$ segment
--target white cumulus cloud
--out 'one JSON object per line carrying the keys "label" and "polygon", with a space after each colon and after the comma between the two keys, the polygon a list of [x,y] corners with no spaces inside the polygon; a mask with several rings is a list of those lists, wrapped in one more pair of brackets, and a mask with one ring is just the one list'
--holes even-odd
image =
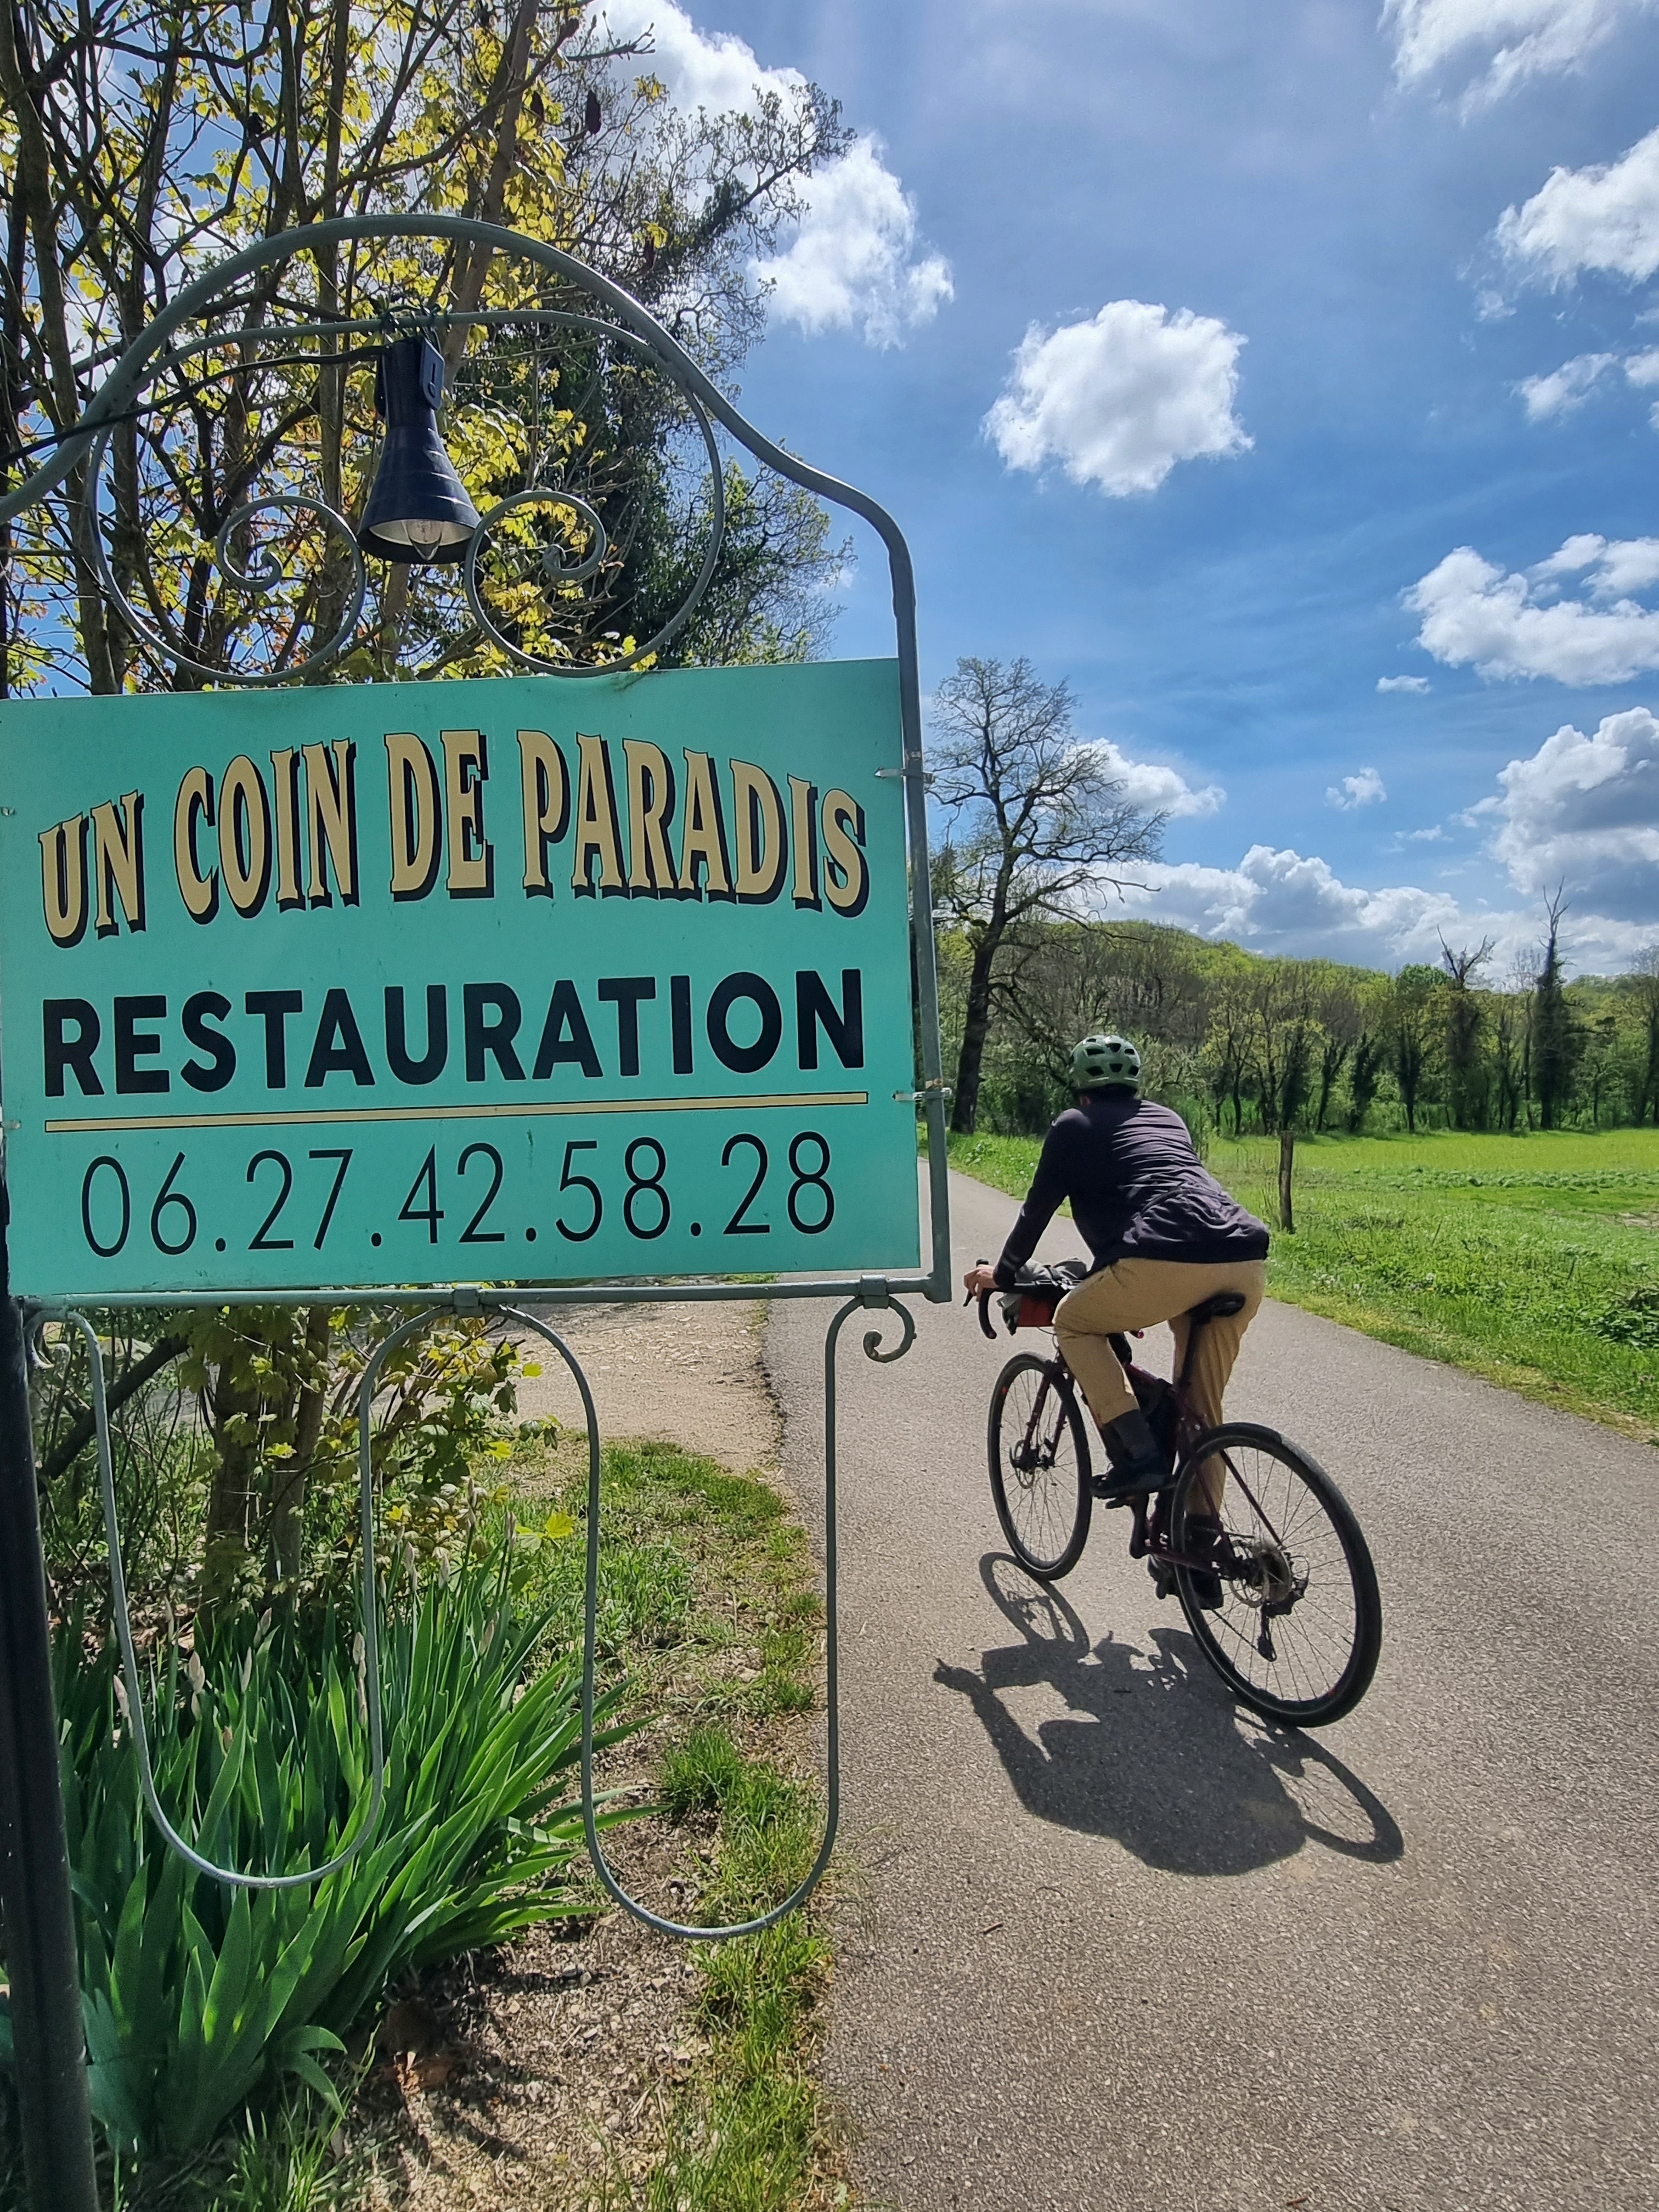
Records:
{"label": "white cumulus cloud", "polygon": [[[860,325],[868,342],[883,346],[898,343],[905,330],[931,319],[953,294],[949,264],[921,243],[915,204],[884,162],[879,142],[865,137],[798,186],[804,215],[783,251],[752,264],[756,280],[771,285],[776,313],[809,333]],[[724,113],[750,112],[763,97],[797,100],[808,82],[795,68],[764,68],[746,43],[732,33],[705,33],[674,0],[608,0],[605,20],[618,40],[650,39],[649,64],[678,107]]]}
{"label": "white cumulus cloud", "polygon": [[1327,803],[1340,811],[1354,811],[1387,798],[1386,789],[1379,772],[1374,767],[1364,767],[1357,773],[1344,777],[1340,783],[1328,787],[1325,794]]}
{"label": "white cumulus cloud", "polygon": [[1431,688],[1429,678],[1418,675],[1405,674],[1378,678],[1376,687],[1378,694],[1390,694],[1398,693],[1419,695],[1428,693]]}
{"label": "white cumulus cloud", "polygon": [[807,212],[786,252],[755,264],[756,276],[771,285],[776,311],[809,333],[861,325],[867,342],[879,345],[895,344],[905,329],[930,319],[954,292],[949,266],[942,257],[919,246],[916,205],[884,162],[875,141],[865,139],[800,187]]}
{"label": "white cumulus cloud", "polygon": [[1603,915],[1651,931],[1659,916],[1659,719],[1644,707],[1604,717],[1593,735],[1564,724],[1529,757],[1511,761],[1498,776],[1499,793],[1481,810],[1496,827],[1491,848],[1520,891],[1539,894],[1561,881]]}
{"label": "white cumulus cloud", "polygon": [[[1258,842],[1231,868],[1179,862],[1143,864],[1121,900],[1133,913],[1264,953],[1319,957],[1390,969],[1414,961],[1438,962],[1442,938],[1455,945],[1493,938],[1498,971],[1535,953],[1543,933],[1543,899],[1564,884],[1570,908],[1563,949],[1574,970],[1615,973],[1659,936],[1659,715],[1640,706],[1604,717],[1591,733],[1566,724],[1500,772],[1492,792],[1457,819],[1483,835],[1487,853],[1506,871],[1511,895],[1500,904],[1464,901],[1449,890],[1407,883],[1369,888],[1345,882],[1325,858]],[[1439,823],[1405,833],[1400,843],[1443,848],[1445,830]],[[1118,904],[1116,895],[1102,885],[1102,913]]]}
{"label": "white cumulus cloud", "polygon": [[1036,471],[1056,460],[1075,483],[1095,485],[1113,497],[1156,491],[1179,460],[1237,454],[1252,444],[1235,415],[1238,355],[1246,339],[1217,319],[1132,300],[1108,302],[1094,318],[1047,331],[1033,324],[1018,349],[1006,386],[985,417],[984,428],[1008,467]]}
{"label": "white cumulus cloud", "polygon": [[[1534,952],[1542,934],[1541,900],[1534,897],[1510,907],[1467,906],[1449,892],[1406,884],[1369,890],[1344,882],[1323,858],[1258,843],[1231,869],[1188,864],[1151,864],[1139,869],[1140,887],[1125,890],[1123,901],[1134,914],[1265,953],[1321,957],[1390,969],[1412,961],[1438,963],[1443,937],[1453,945],[1492,937],[1499,970]],[[1589,894],[1575,903],[1563,945],[1571,967],[1604,973],[1620,969],[1655,934],[1659,901],[1650,897],[1644,919],[1620,919]],[[1103,895],[1103,912],[1116,902]]]}
{"label": "white cumulus cloud", "polygon": [[1370,890],[1344,884],[1324,859],[1258,843],[1231,870],[1188,864],[1157,864],[1140,871],[1146,889],[1128,895],[1129,902],[1153,918],[1262,951],[1311,955],[1391,967],[1410,959],[1437,957],[1439,928],[1453,933],[1460,920],[1459,902],[1449,894],[1405,885]]}
{"label": "white cumulus cloud", "polygon": [[[1608,541],[1592,532],[1570,538],[1556,553],[1528,571],[1505,572],[1468,546],[1458,547],[1403,595],[1406,606],[1422,618],[1417,642],[1447,665],[1473,665],[1484,678],[1547,678],[1571,685],[1616,684],[1659,665],[1659,615],[1629,595],[1659,581],[1659,539]],[[1583,596],[1567,595],[1561,580],[1581,575]]]}
{"label": "white cumulus cloud", "polygon": [[1122,795],[1137,807],[1165,814],[1173,819],[1215,816],[1225,803],[1226,792],[1216,783],[1195,787],[1174,766],[1132,759],[1112,740],[1100,740],[1092,748],[1112,779],[1122,787]]}
{"label": "white cumulus cloud", "polygon": [[1464,95],[1466,110],[1498,99],[1530,76],[1559,73],[1571,69],[1611,33],[1622,17],[1637,13],[1652,0],[1385,0],[1380,24],[1395,37],[1396,76],[1402,84],[1415,85],[1441,76],[1453,62],[1480,71]]}
{"label": "white cumulus cloud", "polygon": [[789,96],[803,88],[806,81],[800,72],[790,67],[775,70],[763,67],[748,46],[732,33],[704,33],[674,0],[608,0],[604,16],[617,40],[630,41],[649,36],[649,65],[677,106],[693,111],[702,106],[712,112],[746,112],[760,93]]}
{"label": "white cumulus cloud", "polygon": [[1531,199],[1505,210],[1497,227],[1494,243],[1512,272],[1520,278],[1554,286],[1567,285],[1590,270],[1637,283],[1647,280],[1659,267],[1659,129],[1655,129],[1616,161],[1576,169],[1557,167]]}

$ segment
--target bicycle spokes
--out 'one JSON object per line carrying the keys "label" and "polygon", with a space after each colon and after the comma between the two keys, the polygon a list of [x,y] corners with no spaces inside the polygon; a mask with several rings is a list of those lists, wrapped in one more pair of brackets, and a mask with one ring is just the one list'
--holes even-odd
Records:
{"label": "bicycle spokes", "polygon": [[[1171,1517],[1170,1560],[1189,1622],[1214,1665],[1257,1710],[1300,1722],[1325,1720],[1349,1709],[1369,1681],[1380,1640],[1380,1609],[1373,1568],[1351,1510],[1321,1468],[1268,1430],[1236,1429],[1198,1447],[1182,1475]],[[1208,1473],[1219,1468],[1226,1476],[1217,1505],[1218,1532],[1199,1547],[1188,1541],[1188,1519],[1207,1520]]]}

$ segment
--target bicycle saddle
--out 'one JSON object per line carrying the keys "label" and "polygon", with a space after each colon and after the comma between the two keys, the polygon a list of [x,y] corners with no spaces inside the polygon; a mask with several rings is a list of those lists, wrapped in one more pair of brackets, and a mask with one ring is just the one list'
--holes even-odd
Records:
{"label": "bicycle saddle", "polygon": [[1218,1319],[1230,1317],[1241,1310],[1246,1303],[1245,1294],[1235,1291],[1224,1291],[1214,1295],[1189,1310],[1186,1316],[1192,1323],[1198,1324]]}

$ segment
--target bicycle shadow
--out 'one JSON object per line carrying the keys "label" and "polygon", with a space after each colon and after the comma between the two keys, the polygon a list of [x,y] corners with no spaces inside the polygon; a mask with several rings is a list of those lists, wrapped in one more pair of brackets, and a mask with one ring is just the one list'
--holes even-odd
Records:
{"label": "bicycle shadow", "polygon": [[[1349,1858],[1383,1864],[1402,1856],[1405,1839],[1388,1808],[1351,1770],[1313,1737],[1267,1723],[1237,1703],[1213,1674],[1186,1626],[1153,1628],[1150,1655],[1108,1638],[1094,1646],[1080,1618],[1059,1591],[1029,1580],[1009,1555],[990,1552],[981,1561],[981,1579],[997,1607],[1022,1632],[1020,1643],[985,1651],[979,1673],[939,1662],[933,1680],[969,1698],[1024,1807],[1036,1817],[1080,1832],[1114,1838],[1148,1865],[1194,1875],[1243,1875],[1292,1856],[1311,1842]],[[1006,1693],[1044,1685],[1058,1692],[1073,1717],[1048,1717],[1029,1729],[1006,1702]]]}

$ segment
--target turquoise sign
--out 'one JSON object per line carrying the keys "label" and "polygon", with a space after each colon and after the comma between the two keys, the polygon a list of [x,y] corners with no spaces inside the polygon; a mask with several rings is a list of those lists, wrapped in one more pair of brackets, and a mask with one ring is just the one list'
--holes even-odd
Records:
{"label": "turquoise sign", "polygon": [[654,673],[0,703],[0,1001],[12,1285],[23,1295],[105,1294],[901,1270],[919,1261],[909,948],[896,665],[871,662]]}

